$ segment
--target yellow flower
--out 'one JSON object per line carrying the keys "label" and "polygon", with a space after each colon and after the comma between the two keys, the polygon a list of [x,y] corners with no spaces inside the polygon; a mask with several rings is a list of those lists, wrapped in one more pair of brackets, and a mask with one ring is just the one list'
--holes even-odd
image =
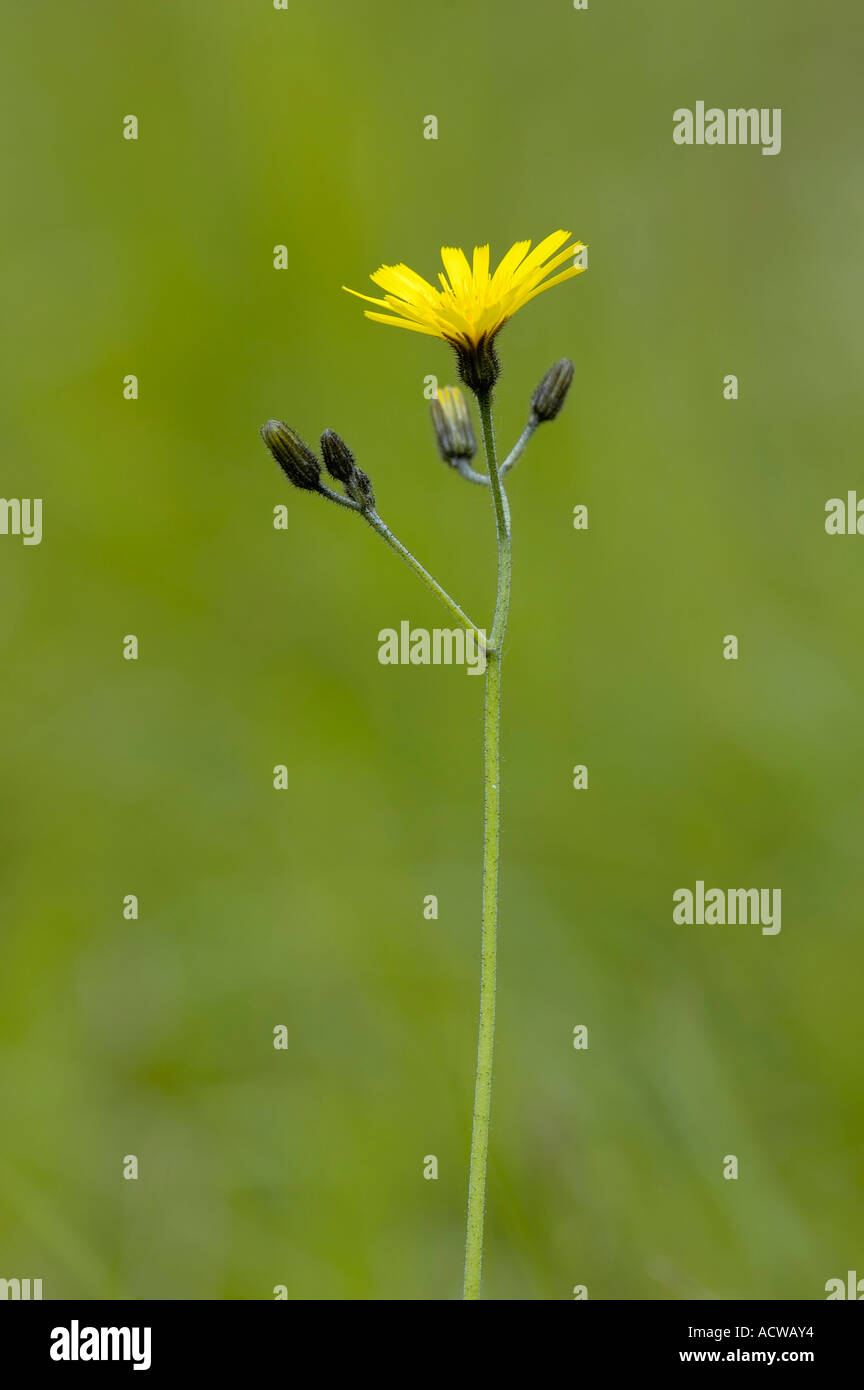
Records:
{"label": "yellow flower", "polygon": [[348,291],[388,312],[364,311],[370,319],[443,339],[455,348],[463,380],[474,390],[491,388],[498,371],[493,345],[494,338],[514,313],[536,295],[582,272],[586,267],[572,263],[584,243],[568,243],[571,233],[557,230],[530,251],[530,240],[515,243],[490,275],[489,245],[475,248],[471,265],[461,248],[442,247],[441,254],[445,273],[439,273],[440,291],[404,264],[381,267],[369,278],[385,292],[383,299]]}

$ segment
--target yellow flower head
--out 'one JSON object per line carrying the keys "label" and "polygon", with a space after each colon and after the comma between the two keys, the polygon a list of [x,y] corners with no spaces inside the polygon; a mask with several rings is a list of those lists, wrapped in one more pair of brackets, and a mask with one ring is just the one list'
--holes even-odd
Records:
{"label": "yellow flower head", "polygon": [[405,265],[383,266],[369,278],[384,291],[384,299],[348,291],[388,312],[364,311],[370,319],[443,339],[455,348],[463,380],[474,390],[491,388],[498,371],[493,344],[496,335],[516,311],[538,294],[582,272],[586,267],[572,263],[584,244],[570,241],[570,232],[555,231],[530,251],[531,241],[516,242],[491,274],[489,246],[475,247],[471,265],[462,249],[443,247],[441,251],[444,273],[439,272],[440,290]]}

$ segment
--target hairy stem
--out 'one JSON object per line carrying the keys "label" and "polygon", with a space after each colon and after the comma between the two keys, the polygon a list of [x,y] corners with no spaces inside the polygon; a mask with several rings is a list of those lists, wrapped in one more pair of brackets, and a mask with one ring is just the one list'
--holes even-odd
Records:
{"label": "hairy stem", "polygon": [[538,426],[539,421],[532,413],[519,438],[510,453],[501,465],[500,476],[503,478],[519,459]]}
{"label": "hairy stem", "polygon": [[485,677],[484,744],[484,826],[482,888],[480,1012],[470,1159],[463,1300],[478,1300],[481,1283],[494,1042],[500,841],[500,745],[502,648],[509,607],[511,572],[509,509],[500,478],[495,449],[490,392],[478,394],[488,473],[493,500],[498,547],[497,597]]}
{"label": "hairy stem", "polygon": [[481,650],[487,650],[487,638],[483,631],[476,626],[455,601],[390,530],[376,512],[370,508],[361,508],[362,515],[374,531],[401,557],[467,630],[473,633]]}
{"label": "hairy stem", "polygon": [[[506,474],[519,460],[538,426],[539,421],[532,415],[526,424],[516,443],[499,468],[499,477],[503,479]],[[454,466],[463,478],[467,481],[484,486],[489,485],[490,479],[487,475],[477,472],[465,460],[458,460]]]}

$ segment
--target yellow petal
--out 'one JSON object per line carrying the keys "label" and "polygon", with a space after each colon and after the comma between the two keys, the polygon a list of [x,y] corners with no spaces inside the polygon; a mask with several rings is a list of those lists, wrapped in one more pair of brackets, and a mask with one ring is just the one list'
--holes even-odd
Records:
{"label": "yellow petal", "polygon": [[401,318],[375,313],[366,309],[364,312],[366,317],[379,322],[412,330],[431,336],[441,337],[435,329]]}
{"label": "yellow petal", "polygon": [[526,257],[519,268],[518,274],[519,278],[535,269],[564,243],[569,239],[570,233],[566,231],[557,231],[544,238]]}
{"label": "yellow petal", "polygon": [[470,284],[471,272],[467,259],[461,248],[441,247],[441,253],[442,261],[448,276],[453,293],[459,298],[466,293]]}
{"label": "yellow petal", "polygon": [[416,299],[418,296],[427,301],[434,301],[438,296],[433,286],[406,265],[400,264],[393,266],[383,266],[370,276],[373,282],[385,290],[404,298]]}
{"label": "yellow petal", "polygon": [[582,246],[582,243],[574,243],[547,262],[535,268],[524,277],[520,275],[515,278],[514,285],[520,292],[525,293],[529,291],[554,270],[572,259]]}
{"label": "yellow petal", "polygon": [[527,294],[522,303],[527,303],[537,295],[542,292],[583,272],[587,268],[584,266],[573,266],[550,279],[541,284]]}
{"label": "yellow petal", "polygon": [[388,307],[388,300],[382,299],[374,298],[345,286],[342,286],[343,290],[355,296],[371,303],[379,305],[383,307]]}
{"label": "yellow petal", "polygon": [[494,293],[501,289],[514,273],[528,251],[531,244],[530,240],[516,242],[504,256],[493,274],[491,284],[490,293]]}

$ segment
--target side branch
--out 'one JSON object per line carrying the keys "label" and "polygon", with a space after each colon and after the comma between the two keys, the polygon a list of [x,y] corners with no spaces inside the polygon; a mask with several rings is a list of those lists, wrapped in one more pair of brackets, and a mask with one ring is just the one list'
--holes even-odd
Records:
{"label": "side branch", "polygon": [[369,525],[405,562],[421,579],[428,589],[436,595],[450,612],[475,638],[480,649],[489,654],[492,650],[485,633],[473,622],[456,602],[393,533],[373,508],[358,508]]}

